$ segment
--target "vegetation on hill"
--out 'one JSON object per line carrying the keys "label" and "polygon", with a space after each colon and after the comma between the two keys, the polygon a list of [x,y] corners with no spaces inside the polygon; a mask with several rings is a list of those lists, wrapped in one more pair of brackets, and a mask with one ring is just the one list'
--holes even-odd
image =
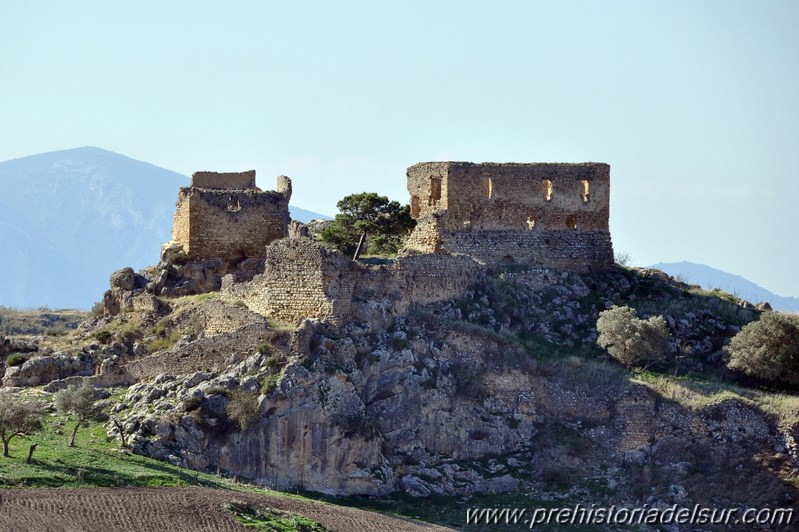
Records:
{"label": "vegetation on hill", "polygon": [[[342,386],[376,374],[388,379],[410,364],[409,377],[423,389],[435,389],[456,404],[494,405],[497,379],[529,379],[537,385],[536,401],[555,388],[588,403],[613,393],[616,398],[646,387],[655,392],[658,409],[680,407],[680,416],[699,415],[710,422],[728,407],[781,429],[799,424],[799,401],[789,380],[778,390],[764,388],[766,375],[754,380],[731,363],[738,343],[755,345],[766,337],[756,331],[780,315],[744,308],[730,294],[689,289],[655,271],[630,269],[594,275],[562,275],[545,289],[526,286],[513,276],[527,272],[508,266],[461,299],[412,311],[385,331],[369,331],[352,325],[316,338],[300,361],[286,355],[287,331],[253,345],[251,358],[221,372],[204,371],[114,391],[113,402],[124,403],[117,415],[123,425],[130,420],[132,448],[141,453],[158,446],[153,428],[163,421],[191,434],[195,424],[211,442],[242,430],[237,438],[259,423],[259,404],[285,399],[286,390],[302,393],[301,387],[286,384],[288,369],[312,379],[334,379]],[[447,463],[445,468],[464,467],[489,476],[518,474],[537,483],[537,494],[524,500],[542,504],[538,495],[597,501],[643,500],[652,493],[667,493],[671,485],[683,485],[695,496],[707,486],[719,486],[716,496],[739,475],[758,480],[760,494],[736,488],[736,496],[766,501],[779,491],[799,488],[799,476],[785,467],[788,453],[752,458],[742,444],[713,459],[713,467],[675,472],[667,468],[671,460],[700,464],[710,444],[696,443],[670,450],[651,448],[646,452],[661,462],[648,475],[638,463],[617,464],[591,446],[595,434],[615,429],[581,410],[567,418],[558,417],[559,400],[534,405],[539,417],[530,433],[540,462],[526,464],[517,457],[489,457],[474,463]],[[225,481],[120,450],[116,430],[90,420],[88,431],[78,431],[75,449],[66,445],[75,421],[49,415],[43,431],[11,441],[11,458],[0,462],[0,486],[177,485]],[[143,357],[162,349],[186,345],[203,334],[202,311],[221,303],[217,293],[160,299],[171,310],[165,316],[144,318],[134,311],[112,318],[96,318],[76,336],[43,338],[42,347],[57,344],[101,359],[116,356]],[[517,494],[500,496],[459,496],[440,499],[441,511],[421,512],[415,499],[393,498],[384,509],[456,525],[465,504],[511,504],[524,499]],[[342,416],[330,420],[346,437],[381,438],[379,426],[372,419]],[[625,353],[602,349],[602,317],[617,314],[620,322],[607,329],[620,340],[636,336],[641,340]],[[485,422],[514,430],[519,422],[494,409]],[[174,441],[162,446],[164,460],[180,464],[182,447]],[[238,508],[243,520],[270,517],[260,508]],[[471,430],[463,445],[477,445],[490,435]],[[32,465],[23,463],[28,442],[40,445]],[[430,467],[421,480],[432,483],[441,470]],[[795,337],[778,336],[775,345],[796,344]],[[447,344],[459,354],[453,358],[439,356]],[[725,468],[734,462],[744,464],[743,469]],[[325,396],[325,408],[336,402]],[[406,467],[418,466],[407,456]],[[374,403],[387,398],[377,394]],[[335,390],[321,387],[327,395]]]}
{"label": "vegetation on hill", "polygon": [[52,310],[46,307],[33,310],[23,310],[0,306],[0,335],[28,335],[32,336],[39,335],[57,336],[66,334],[76,329],[78,325],[88,317],[89,313],[77,310]]}
{"label": "vegetation on hill", "polygon": [[347,196],[338,202],[337,206],[340,212],[330,224],[321,233],[321,239],[346,254],[353,256],[354,260],[358,259],[365,245],[371,254],[396,254],[402,244],[402,240],[415,225],[408,206],[402,206],[398,201],[389,201],[387,197],[372,193],[360,193]]}
{"label": "vegetation on hill", "polygon": [[763,315],[760,320],[746,325],[732,340],[728,348],[730,355],[729,367],[734,370],[742,371],[748,375],[768,381],[799,385],[799,315],[793,315],[771,312]]}

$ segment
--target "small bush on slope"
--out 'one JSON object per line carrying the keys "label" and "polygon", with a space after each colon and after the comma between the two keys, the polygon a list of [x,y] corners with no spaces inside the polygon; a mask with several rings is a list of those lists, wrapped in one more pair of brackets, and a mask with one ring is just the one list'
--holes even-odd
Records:
{"label": "small bush on slope", "polygon": [[727,349],[731,357],[727,367],[754,377],[771,381],[799,385],[799,316],[773,312],[762,314],[760,320],[747,324],[732,340]]}
{"label": "small bush on slope", "polygon": [[600,347],[605,348],[612,357],[628,367],[645,367],[661,360],[669,350],[669,342],[670,334],[665,319],[661,316],[657,316],[644,320],[637,318],[635,310],[626,306],[620,307],[615,306],[610,309],[600,313],[597,322],[597,328],[598,334],[597,343]]}

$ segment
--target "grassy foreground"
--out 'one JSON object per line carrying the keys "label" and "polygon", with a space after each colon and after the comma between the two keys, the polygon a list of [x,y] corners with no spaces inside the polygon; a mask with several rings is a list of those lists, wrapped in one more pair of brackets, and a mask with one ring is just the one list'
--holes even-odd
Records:
{"label": "grassy foreground", "polygon": [[[102,423],[92,423],[87,427],[82,427],[78,430],[75,447],[68,447],[69,433],[74,426],[73,420],[65,422],[61,416],[50,415],[46,418],[44,430],[25,438],[19,437],[12,439],[9,458],[0,457],[0,488],[83,487],[122,487],[200,486],[224,489],[254,489],[242,484],[207,473],[198,472],[178,467],[150,458],[130,453],[121,449],[118,441],[108,438]],[[31,464],[25,463],[30,444],[38,444]]]}

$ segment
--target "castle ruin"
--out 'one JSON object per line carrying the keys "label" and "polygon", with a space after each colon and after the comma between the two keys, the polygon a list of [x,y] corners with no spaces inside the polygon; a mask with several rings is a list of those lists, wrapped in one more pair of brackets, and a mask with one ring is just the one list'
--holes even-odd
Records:
{"label": "castle ruin", "polygon": [[244,280],[228,275],[222,281],[222,298],[231,302],[239,301],[265,317],[293,323],[306,317],[341,323],[373,314],[377,305],[389,314],[399,315],[415,304],[426,304],[458,297],[479,282],[491,268],[506,268],[508,279],[532,285],[551,283],[548,271],[587,272],[611,269],[614,260],[608,224],[609,206],[609,165],[601,163],[563,164],[546,163],[520,164],[429,162],[411,166],[407,172],[412,215],[418,222],[398,259],[383,265],[360,264],[307,238],[288,234],[291,181],[285,176],[278,177],[278,192],[261,192],[255,185],[255,172],[229,173],[196,172],[189,187],[180,189],[170,246],[177,246],[193,261],[220,258],[231,266],[256,256],[264,267]]}
{"label": "castle ruin", "polygon": [[417,226],[405,245],[408,252],[465,254],[489,265],[515,264],[579,272],[605,270],[613,265],[613,253],[609,229],[609,165],[602,163],[565,164],[561,163],[508,163],[426,162],[408,168],[408,190],[411,196],[411,214],[417,221]]}
{"label": "castle ruin", "polygon": [[284,175],[277,178],[277,191],[261,191],[255,184],[255,170],[236,173],[196,172],[192,175],[191,187],[180,188],[173,223],[171,248],[181,250],[191,261],[218,257],[233,265],[247,258],[264,256],[266,246],[273,241],[286,237],[290,220],[288,206],[292,191],[291,180]]}

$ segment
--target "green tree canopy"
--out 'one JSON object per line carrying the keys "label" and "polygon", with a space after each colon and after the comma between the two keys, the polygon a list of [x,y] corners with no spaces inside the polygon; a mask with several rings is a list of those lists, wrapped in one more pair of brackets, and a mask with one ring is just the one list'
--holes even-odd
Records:
{"label": "green tree canopy", "polygon": [[89,420],[99,417],[100,412],[95,400],[96,394],[94,387],[88,379],[83,379],[81,386],[69,385],[67,388],[56,393],[54,400],[56,409],[63,414],[72,414],[78,419],[72,432],[69,446],[74,447],[76,434],[79,427],[84,424]]}
{"label": "green tree canopy", "polygon": [[340,212],[332,223],[322,231],[321,238],[343,252],[352,255],[354,260],[359,257],[365,241],[373,252],[382,253],[396,253],[402,245],[402,239],[415,227],[415,221],[410,215],[409,207],[400,205],[398,201],[389,201],[387,197],[372,193],[360,193],[347,196],[338,202],[337,206]]}
{"label": "green tree canopy", "polygon": [[731,341],[727,349],[730,355],[729,368],[758,378],[795,385],[799,384],[799,316],[777,312],[768,312],[761,315],[760,319],[745,325]]}
{"label": "green tree canopy", "polygon": [[637,318],[635,310],[626,306],[619,307],[615,306],[610,309],[600,313],[597,322],[597,329],[598,333],[597,344],[608,351],[609,355],[628,367],[645,367],[662,359],[670,349],[669,343],[670,332],[663,316],[655,316],[645,320]]}
{"label": "green tree canopy", "polygon": [[24,399],[10,390],[0,390],[0,438],[3,444],[3,457],[9,457],[9,443],[13,437],[27,434],[42,429],[42,407],[36,403]]}

